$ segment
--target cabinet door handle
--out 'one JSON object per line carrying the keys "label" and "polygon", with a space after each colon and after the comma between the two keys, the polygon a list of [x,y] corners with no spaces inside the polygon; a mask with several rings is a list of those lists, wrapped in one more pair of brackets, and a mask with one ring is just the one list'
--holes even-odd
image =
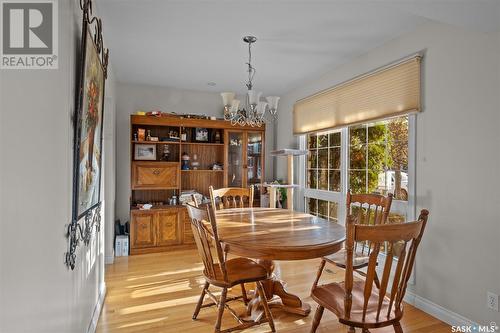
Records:
{"label": "cabinet door handle", "polygon": [[154,169],[156,170],[153,170],[153,174],[156,175],[158,175],[162,172],[158,169]]}

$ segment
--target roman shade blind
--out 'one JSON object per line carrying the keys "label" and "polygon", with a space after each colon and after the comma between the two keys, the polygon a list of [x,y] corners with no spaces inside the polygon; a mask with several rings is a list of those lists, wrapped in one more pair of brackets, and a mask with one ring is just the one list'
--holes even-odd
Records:
{"label": "roman shade blind", "polygon": [[353,124],[421,111],[421,86],[420,82],[421,64],[421,56],[419,55],[388,66],[300,100],[294,104],[293,115],[293,130],[296,135],[342,127]]}

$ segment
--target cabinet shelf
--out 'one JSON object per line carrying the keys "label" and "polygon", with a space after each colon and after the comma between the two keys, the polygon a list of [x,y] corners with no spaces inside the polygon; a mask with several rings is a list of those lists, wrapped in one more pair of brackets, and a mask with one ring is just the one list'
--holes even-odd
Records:
{"label": "cabinet shelf", "polygon": [[132,140],[131,143],[138,144],[180,144],[180,141],[140,141]]}
{"label": "cabinet shelf", "polygon": [[202,169],[199,169],[195,170],[182,170],[180,171],[184,173],[188,173],[192,172],[195,173],[200,172],[221,173],[225,170],[218,170]]}
{"label": "cabinet shelf", "polygon": [[181,142],[182,145],[194,145],[201,146],[199,145],[208,146],[224,146],[224,144],[222,143],[217,143],[199,142]]}

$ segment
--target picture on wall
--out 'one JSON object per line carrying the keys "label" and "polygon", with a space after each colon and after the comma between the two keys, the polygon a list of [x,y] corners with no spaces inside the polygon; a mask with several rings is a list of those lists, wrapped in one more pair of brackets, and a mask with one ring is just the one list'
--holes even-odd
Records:
{"label": "picture on wall", "polygon": [[75,195],[74,202],[74,219],[79,219],[100,202],[100,188],[102,153],[103,114],[105,79],[105,73],[98,50],[87,26],[85,25],[83,39],[83,65],[81,73],[80,92],[76,121],[76,138],[74,176]]}

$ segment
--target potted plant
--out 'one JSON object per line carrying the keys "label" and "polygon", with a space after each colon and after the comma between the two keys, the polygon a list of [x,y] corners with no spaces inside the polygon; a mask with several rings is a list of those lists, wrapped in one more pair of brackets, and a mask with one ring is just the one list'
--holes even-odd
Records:
{"label": "potted plant", "polygon": [[[277,187],[277,200],[276,207],[281,208],[286,208],[287,196],[287,189],[283,187],[279,187],[278,189]],[[283,180],[279,179],[272,182],[271,184],[278,184],[282,185],[284,184]]]}

